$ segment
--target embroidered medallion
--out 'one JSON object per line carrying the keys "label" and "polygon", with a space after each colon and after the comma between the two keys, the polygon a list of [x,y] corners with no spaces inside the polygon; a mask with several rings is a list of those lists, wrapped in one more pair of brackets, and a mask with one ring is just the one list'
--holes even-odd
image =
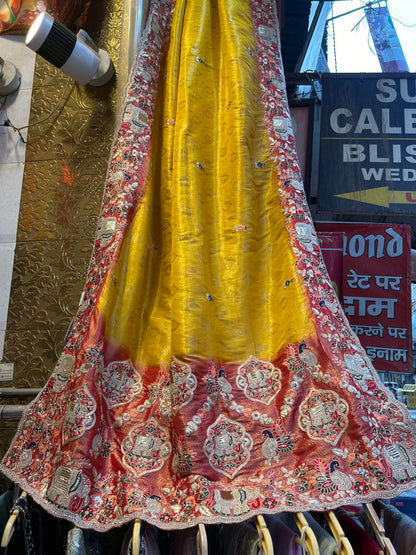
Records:
{"label": "embroidered medallion", "polygon": [[196,376],[192,372],[191,367],[187,364],[178,360],[173,357],[170,366],[170,386],[172,409],[175,415],[179,409],[189,403],[193,397],[193,393],[197,384]]}
{"label": "embroidered medallion", "polygon": [[135,369],[131,361],[115,361],[109,364],[102,372],[99,387],[109,409],[128,403],[137,395],[142,391],[142,383],[141,378]]}
{"label": "embroidered medallion", "polygon": [[127,465],[137,474],[142,475],[159,470],[164,464],[171,454],[171,446],[167,430],[160,426],[152,417],[150,420],[132,429],[122,443],[123,462]]}
{"label": "embroidered medallion", "polygon": [[90,394],[86,385],[83,386],[70,392],[69,393],[62,431],[63,445],[82,437],[85,432],[93,427],[95,423],[96,402]]}
{"label": "embroidered medallion", "polygon": [[246,431],[243,425],[228,419],[222,413],[217,419],[214,424],[208,427],[207,436],[203,448],[211,466],[215,470],[231,478],[244,466],[248,463],[253,442],[251,436]]}
{"label": "embroidered medallion", "polygon": [[260,402],[264,404],[269,405],[281,389],[280,376],[280,370],[276,368],[269,362],[259,360],[251,355],[246,362],[238,368],[238,376],[236,380],[237,385],[244,393],[249,400]]}
{"label": "embroidered medallion", "polygon": [[334,391],[312,389],[305,400],[300,406],[299,427],[312,439],[322,440],[331,444],[335,445],[346,429],[348,424],[348,405]]}

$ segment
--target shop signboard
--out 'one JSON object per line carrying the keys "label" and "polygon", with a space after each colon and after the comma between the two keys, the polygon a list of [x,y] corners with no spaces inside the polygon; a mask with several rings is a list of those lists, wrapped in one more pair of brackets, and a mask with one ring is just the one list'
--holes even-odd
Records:
{"label": "shop signboard", "polygon": [[371,360],[378,371],[413,374],[410,271],[410,227],[398,224],[379,224],[333,223],[316,223],[318,236],[323,232],[344,232],[344,240],[342,264],[342,287],[343,295],[342,302],[343,308],[352,328],[357,335]]}
{"label": "shop signboard", "polygon": [[322,255],[334,288],[337,294],[338,298],[342,300],[343,294],[343,277],[342,273],[343,269],[343,251],[344,233],[335,231],[331,232],[318,232],[318,238]]}
{"label": "shop signboard", "polygon": [[399,213],[416,214],[416,74],[406,73],[378,74],[324,74],[322,78],[322,102],[318,189],[318,210],[348,213],[395,214]]}

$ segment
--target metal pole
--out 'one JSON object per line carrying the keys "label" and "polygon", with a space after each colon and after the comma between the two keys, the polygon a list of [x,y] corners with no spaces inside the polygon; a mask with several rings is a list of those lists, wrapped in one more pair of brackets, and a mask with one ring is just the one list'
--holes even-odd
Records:
{"label": "metal pole", "polygon": [[40,389],[32,388],[0,388],[0,399],[5,398],[31,397],[35,397],[40,391]]}
{"label": "metal pole", "polygon": [[25,409],[27,405],[0,405],[0,420],[20,420]]}
{"label": "metal pole", "polygon": [[298,74],[301,70],[303,62],[315,31],[317,25],[319,20],[319,18],[325,3],[325,0],[319,0],[319,4],[316,10],[310,27],[308,33],[305,43],[303,47],[295,68],[294,72]]}

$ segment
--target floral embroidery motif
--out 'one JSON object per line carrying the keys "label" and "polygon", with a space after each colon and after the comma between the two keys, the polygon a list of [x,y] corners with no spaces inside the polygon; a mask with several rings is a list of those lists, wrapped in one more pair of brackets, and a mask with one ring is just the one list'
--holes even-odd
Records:
{"label": "floral embroidery motif", "polygon": [[174,455],[172,464],[172,468],[174,472],[178,471],[181,473],[185,473],[190,471],[193,465],[191,453],[187,452],[186,440],[185,436],[178,436],[175,440],[173,447],[174,449]]}
{"label": "floral embroidery motif", "polygon": [[310,372],[317,364],[318,360],[315,354],[311,351],[306,343],[302,342],[298,345],[294,344],[290,344],[286,345],[286,350],[287,356],[285,361],[291,371],[302,371],[306,370]]}
{"label": "floral embroidery motif", "polygon": [[211,466],[215,470],[231,478],[244,466],[247,464],[250,458],[250,451],[253,445],[253,441],[250,435],[246,431],[244,426],[227,418],[221,414],[217,419],[214,424],[208,427],[207,436],[203,448]]}
{"label": "floral embroidery motif", "polygon": [[159,470],[164,464],[171,454],[171,446],[168,431],[158,424],[152,417],[151,419],[146,422],[133,428],[129,433],[122,443],[123,462],[131,468],[137,474],[142,475]]}
{"label": "floral embroidery motif", "polygon": [[338,490],[343,491],[347,491],[351,489],[353,483],[350,477],[346,474],[338,470],[339,464],[337,460],[331,461],[330,465],[325,461],[321,459],[316,459],[314,463],[318,476],[316,477],[317,487],[321,493],[328,494]]}
{"label": "floral embroidery motif", "polygon": [[266,465],[270,465],[273,459],[277,464],[280,460],[280,455],[292,451],[294,447],[294,444],[290,436],[286,432],[280,418],[273,426],[272,431],[268,429],[263,430],[262,435],[265,440],[262,446],[262,453],[266,460]]}
{"label": "floral embroidery motif", "polygon": [[299,425],[302,430],[306,432],[311,439],[316,439],[325,441],[335,446],[339,439],[346,429],[348,424],[348,404],[339,397],[335,392],[326,390],[317,390],[315,389],[310,391],[304,402],[300,405]]}
{"label": "floral embroidery motif", "polygon": [[85,384],[83,386],[70,392],[68,396],[68,400],[64,420],[62,431],[62,437],[64,445],[83,436],[85,432],[93,427],[95,423],[95,419],[96,403]]}
{"label": "floral embroidery motif", "polygon": [[[212,361],[208,363],[209,372],[206,379],[206,388],[210,393],[215,394],[219,394],[223,396],[223,398],[232,398],[232,387],[230,383],[226,378],[226,370],[222,367],[220,368]],[[208,407],[208,410],[210,410],[210,403]],[[205,410],[204,405],[203,408]]]}
{"label": "floral embroidery motif", "polygon": [[53,503],[61,507],[78,513],[82,506],[86,503],[90,489],[90,484],[88,479],[78,470],[63,466],[59,466],[54,473],[51,484],[46,493],[48,499]]}
{"label": "floral embroidery motif", "polygon": [[138,394],[142,391],[142,383],[141,378],[135,369],[131,361],[114,361],[102,370],[99,386],[107,405],[110,409],[128,403]]}
{"label": "floral embroidery motif", "polygon": [[258,360],[251,355],[246,362],[238,368],[238,376],[236,380],[237,385],[244,393],[249,400],[260,402],[264,404],[269,405],[281,389],[280,376],[281,378],[280,370],[276,368],[270,362]]}
{"label": "floral embroidery motif", "polygon": [[197,384],[196,376],[192,372],[191,367],[187,364],[176,359],[173,357],[170,366],[170,388],[172,407],[172,409],[175,415],[179,409],[189,403],[193,397],[193,393]]}

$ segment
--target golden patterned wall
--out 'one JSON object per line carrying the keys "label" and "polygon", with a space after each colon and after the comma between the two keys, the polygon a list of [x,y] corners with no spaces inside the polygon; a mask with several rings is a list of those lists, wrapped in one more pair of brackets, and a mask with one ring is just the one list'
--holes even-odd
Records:
{"label": "golden patterned wall", "polygon": [[[41,58],[37,57],[32,95],[30,124],[45,118],[63,97],[61,107],[49,120],[29,128],[13,276],[3,360],[14,363],[14,383],[2,383],[2,387],[41,387],[46,381],[62,348],[65,335],[78,304],[91,253],[113,135],[116,115],[124,85],[115,79],[103,87],[82,86],[75,83]],[[122,28],[126,23],[126,0],[106,0],[93,3],[85,27],[96,43],[109,52],[117,71],[120,49]],[[10,442],[17,425],[17,421],[3,421],[0,442],[1,456]],[[4,399],[2,404],[25,403],[25,399]]]}

